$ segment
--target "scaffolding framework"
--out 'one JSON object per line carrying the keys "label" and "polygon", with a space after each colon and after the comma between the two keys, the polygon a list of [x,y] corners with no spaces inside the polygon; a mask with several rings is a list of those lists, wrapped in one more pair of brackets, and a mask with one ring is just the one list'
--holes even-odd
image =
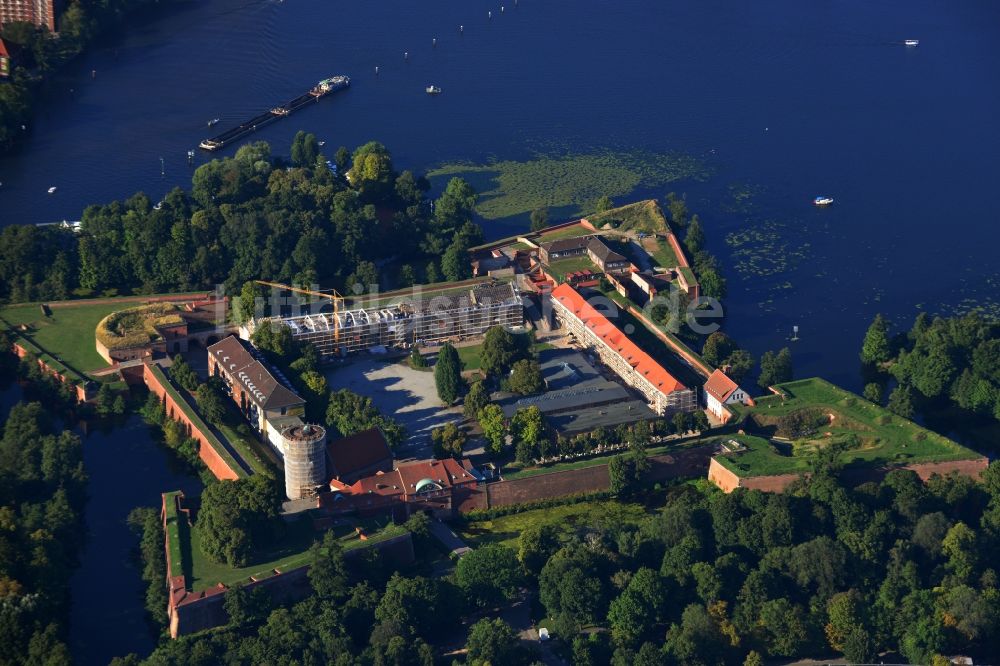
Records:
{"label": "scaffolding framework", "polygon": [[511,283],[499,285],[484,285],[472,288],[460,296],[439,296],[373,308],[362,308],[326,313],[274,318],[270,321],[288,326],[296,340],[312,343],[322,358],[327,359],[379,347],[405,349],[414,344],[428,344],[482,336],[490,326],[499,325],[511,328],[523,325],[523,305]]}

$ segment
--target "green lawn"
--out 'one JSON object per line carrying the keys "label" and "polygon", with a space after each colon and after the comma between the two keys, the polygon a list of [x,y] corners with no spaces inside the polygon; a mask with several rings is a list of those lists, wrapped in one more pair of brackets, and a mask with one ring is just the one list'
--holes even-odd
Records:
{"label": "green lawn", "polygon": [[[274,547],[257,554],[254,563],[245,567],[232,567],[212,561],[201,552],[201,539],[197,525],[191,530],[190,539],[182,541],[181,547],[185,556],[185,572],[189,589],[196,591],[222,583],[228,586],[249,580],[251,576],[258,579],[273,576],[274,570],[287,571],[309,564],[309,550],[314,540],[320,538],[321,534],[313,530],[312,521],[307,518],[303,518],[287,524],[287,532]],[[394,525],[387,519],[380,520],[346,521],[334,528],[345,551],[374,544],[405,533],[404,527]],[[368,535],[368,540],[361,540],[355,532],[354,525],[362,526]]]}
{"label": "green lawn", "polygon": [[111,312],[138,304],[134,303],[108,303],[75,306],[71,305],[52,308],[50,317],[42,316],[40,304],[25,304],[6,307],[0,310],[0,316],[14,327],[26,324],[32,329],[22,334],[30,339],[39,347],[72,368],[83,373],[108,366],[96,351],[95,330],[98,323]]}
{"label": "green lawn", "polygon": [[277,454],[270,448],[251,435],[243,436],[233,427],[225,422],[218,426],[220,431],[233,447],[252,468],[255,473],[274,477],[278,466]]}
{"label": "green lawn", "polygon": [[176,498],[180,491],[173,491],[166,494],[165,502],[166,506],[166,537],[169,550],[170,568],[167,575],[174,577],[183,574],[183,551],[182,544],[186,541],[188,532],[186,520],[182,520],[177,509]]}
{"label": "green lawn", "polygon": [[591,235],[595,233],[594,231],[578,224],[553,231],[544,233],[535,238],[535,242],[542,244],[557,240],[569,238],[574,238]]}
{"label": "green lawn", "polygon": [[832,417],[831,423],[807,437],[796,440],[787,446],[776,447],[756,437],[750,440],[750,451],[741,454],[718,457],[719,462],[731,470],[743,476],[756,476],[768,474],[793,473],[809,469],[816,450],[833,442],[851,442],[852,448],[841,453],[841,460],[846,466],[896,465],[969,459],[976,458],[979,454],[947,438],[892,414],[885,409],[819,378],[812,378],[782,384],[777,387],[785,396],[772,395],[758,399],[755,408],[739,408],[739,414],[748,413],[757,429],[773,429],[783,416],[808,408],[817,409]]}
{"label": "green lawn", "polygon": [[[475,371],[481,369],[481,362],[480,358],[482,350],[482,343],[479,344],[457,347],[456,350],[462,363],[462,369],[465,371]],[[536,352],[554,348],[553,346],[547,343],[535,343],[531,349]],[[527,334],[518,334],[522,336]]]}
{"label": "green lawn", "polygon": [[565,280],[567,274],[578,271],[588,270],[598,274],[602,272],[590,259],[588,255],[584,255],[557,260],[547,265],[549,272],[561,282]]}
{"label": "green lawn", "polygon": [[595,500],[522,512],[488,520],[469,522],[460,530],[460,536],[473,547],[494,543],[499,543],[516,549],[519,535],[530,526],[548,524],[554,525],[566,536],[579,527],[596,528],[640,523],[651,515],[643,505],[619,502],[615,500]]}
{"label": "green lawn", "polygon": [[660,239],[656,239],[651,242],[657,247],[651,250],[647,249],[653,259],[656,266],[667,268],[673,268],[679,266],[681,262],[668,241]]}

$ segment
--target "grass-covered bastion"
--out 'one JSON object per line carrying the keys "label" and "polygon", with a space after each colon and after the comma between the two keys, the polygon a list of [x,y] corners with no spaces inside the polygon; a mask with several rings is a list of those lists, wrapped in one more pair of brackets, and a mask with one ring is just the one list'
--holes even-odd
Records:
{"label": "grass-covered bastion", "polygon": [[989,463],[985,457],[951,440],[819,378],[812,378],[776,385],[772,395],[759,399],[754,407],[734,406],[743,423],[740,434],[733,437],[711,463],[709,478],[727,492],[739,486],[779,491],[800,476],[812,473],[818,464],[831,461],[859,477],[901,467],[912,469],[923,477],[954,472],[976,476]]}

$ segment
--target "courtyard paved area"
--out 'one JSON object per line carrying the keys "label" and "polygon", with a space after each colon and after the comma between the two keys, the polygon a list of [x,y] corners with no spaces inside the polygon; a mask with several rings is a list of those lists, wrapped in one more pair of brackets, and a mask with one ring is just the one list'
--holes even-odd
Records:
{"label": "courtyard paved area", "polygon": [[327,371],[326,376],[331,390],[347,389],[360,395],[370,397],[382,413],[399,421],[408,431],[408,439],[395,453],[398,460],[433,457],[430,439],[431,430],[450,421],[461,419],[461,406],[445,409],[437,395],[433,372],[415,370],[400,362],[390,362],[374,359],[364,359]]}

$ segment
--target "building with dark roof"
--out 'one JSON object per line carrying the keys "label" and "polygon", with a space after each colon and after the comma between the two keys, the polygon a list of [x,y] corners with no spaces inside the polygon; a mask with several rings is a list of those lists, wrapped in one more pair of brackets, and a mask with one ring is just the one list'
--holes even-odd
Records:
{"label": "building with dark roof", "polygon": [[694,411],[697,407],[696,392],[684,385],[630,339],[570,285],[562,284],[552,291],[551,302],[556,316],[581,345],[594,351],[604,364],[613,370],[624,382],[640,391],[650,403],[650,407],[660,416],[680,411]]}
{"label": "building with dark roof", "polygon": [[208,347],[208,371],[210,376],[217,377],[223,381],[230,396],[250,423],[284,461],[286,493],[290,499],[299,499],[315,493],[315,487],[323,484],[328,477],[326,469],[326,433],[322,427],[312,426],[304,422],[305,400],[292,390],[288,381],[278,370],[269,368],[251,344],[233,334]]}
{"label": "building with dark roof", "polygon": [[593,237],[587,246],[587,253],[593,263],[606,273],[614,273],[627,271],[632,263],[625,257],[609,247],[597,237]]}
{"label": "building with dark roof", "polygon": [[579,256],[587,255],[593,263],[605,272],[621,272],[629,269],[631,264],[627,258],[610,248],[597,235],[591,235],[572,238],[561,239],[539,245],[539,259],[547,265],[559,260]]}
{"label": "building with dark roof", "polygon": [[330,477],[342,483],[350,484],[364,477],[373,475],[379,472],[390,472],[393,468],[393,455],[382,432],[376,427],[336,440],[329,442],[327,446],[327,470]]}
{"label": "building with dark roof", "polygon": [[523,397],[510,395],[501,397],[497,402],[507,419],[511,419],[518,410],[534,406],[540,410],[549,428],[557,434],[566,437],[603,428],[612,428],[622,424],[655,419],[658,415],[620,384],[603,377],[580,352],[569,350],[555,349],[539,352],[541,372],[547,388],[545,393]]}

